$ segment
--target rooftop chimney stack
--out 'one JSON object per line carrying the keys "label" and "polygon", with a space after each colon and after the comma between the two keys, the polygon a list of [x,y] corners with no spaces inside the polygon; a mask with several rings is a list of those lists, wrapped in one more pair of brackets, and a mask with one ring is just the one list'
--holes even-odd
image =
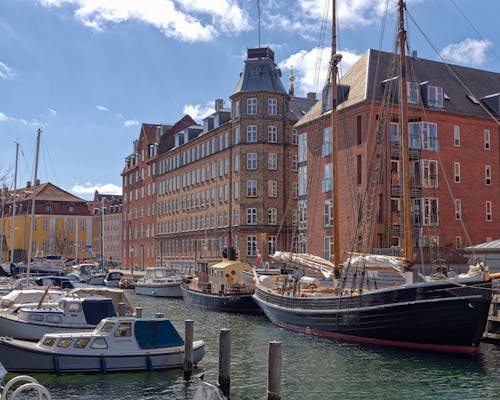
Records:
{"label": "rooftop chimney stack", "polygon": [[224,104],[224,100],[222,99],[216,99],[215,102],[215,111],[219,111],[223,109]]}

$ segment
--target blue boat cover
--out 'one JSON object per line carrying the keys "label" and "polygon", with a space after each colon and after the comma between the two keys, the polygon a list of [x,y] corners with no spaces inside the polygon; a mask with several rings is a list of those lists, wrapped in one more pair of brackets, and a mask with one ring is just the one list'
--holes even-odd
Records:
{"label": "blue boat cover", "polygon": [[180,346],[184,345],[184,341],[172,324],[170,320],[161,318],[147,319],[149,318],[140,318],[135,321],[134,330],[135,336],[138,344],[141,349],[151,349],[169,347]]}
{"label": "blue boat cover", "polygon": [[96,325],[104,318],[111,317],[115,315],[114,305],[113,307],[112,299],[108,298],[102,299],[85,299],[82,303],[82,307],[87,324]]}

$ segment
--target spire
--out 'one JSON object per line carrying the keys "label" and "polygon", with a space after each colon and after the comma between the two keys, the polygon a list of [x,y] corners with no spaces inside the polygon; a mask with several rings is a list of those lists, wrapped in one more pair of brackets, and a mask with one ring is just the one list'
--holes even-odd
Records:
{"label": "spire", "polygon": [[293,66],[291,66],[291,71],[289,79],[290,83],[289,90],[288,94],[293,97],[294,95],[294,82],[295,78],[293,74]]}

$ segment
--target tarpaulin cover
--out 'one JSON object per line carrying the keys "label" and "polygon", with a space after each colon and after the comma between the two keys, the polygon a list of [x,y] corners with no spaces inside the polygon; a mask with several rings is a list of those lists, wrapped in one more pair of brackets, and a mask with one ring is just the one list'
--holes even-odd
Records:
{"label": "tarpaulin cover", "polygon": [[150,319],[144,319],[140,318],[135,321],[134,331],[138,345],[143,349],[151,349],[169,347],[180,346],[184,345],[184,341],[170,321],[171,320],[158,318]]}
{"label": "tarpaulin cover", "polygon": [[87,323],[93,325],[97,325],[102,319],[107,317],[111,317],[115,315],[115,311],[113,306],[112,299],[108,298],[102,299],[86,299],[82,302],[82,306],[85,317]]}

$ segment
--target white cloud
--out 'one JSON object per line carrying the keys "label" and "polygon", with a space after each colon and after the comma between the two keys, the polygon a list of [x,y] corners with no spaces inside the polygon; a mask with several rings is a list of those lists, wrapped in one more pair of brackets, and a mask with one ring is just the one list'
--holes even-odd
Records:
{"label": "white cloud", "polygon": [[10,79],[15,75],[11,68],[2,62],[0,62],[0,78],[3,79]]}
{"label": "white cloud", "polygon": [[462,64],[478,66],[483,64],[486,59],[486,52],[491,48],[492,44],[489,40],[477,40],[468,38],[458,43],[450,44],[443,49],[441,53],[446,60]]}
{"label": "white cloud", "polygon": [[48,111],[51,116],[55,116],[57,115],[57,111],[55,109],[51,108],[49,108]]}
{"label": "white cloud", "polygon": [[84,184],[76,183],[70,191],[74,194],[80,197],[84,198],[88,200],[92,199],[94,194],[96,190],[103,194],[120,195],[122,194],[122,188],[116,185],[110,183],[106,184],[93,184],[88,182]]}
{"label": "white cloud", "polygon": [[4,113],[0,112],[0,121],[4,121],[8,120],[8,118]]}
{"label": "white cloud", "polygon": [[193,105],[189,104],[184,106],[183,110],[183,114],[187,114],[191,116],[195,121],[199,122],[209,115],[215,112],[214,104],[213,100],[204,106],[200,105],[201,104]]}
{"label": "white cloud", "polygon": [[109,109],[105,106],[97,105],[96,107],[98,111],[109,111]]}
{"label": "white cloud", "polygon": [[43,123],[37,119],[33,118],[29,121],[23,118],[11,117],[2,112],[0,112],[0,122],[4,121],[8,122],[12,122],[21,124],[25,126],[38,127],[44,127],[46,123]]}
{"label": "white cloud", "polygon": [[135,20],[149,24],[161,31],[165,36],[187,42],[204,42],[212,40],[222,32],[232,34],[252,29],[248,16],[244,10],[237,4],[236,0],[193,0],[187,1],[169,0],[128,1],[118,0],[39,0],[40,4],[49,7],[59,7],[66,3],[75,6],[75,16],[82,24],[96,31],[102,31],[107,24]]}
{"label": "white cloud", "polygon": [[[311,50],[302,50],[290,56],[278,65],[283,69],[289,69],[293,66],[295,79],[295,95],[304,95],[309,92],[316,92],[321,91],[328,77],[328,71],[329,61],[332,49],[328,48],[314,48]],[[339,67],[339,72],[341,73],[346,71],[358,60],[360,56],[347,50],[339,51],[343,57]]]}
{"label": "white cloud", "polygon": [[136,126],[139,125],[139,122],[135,120],[127,120],[125,121],[124,122],[124,127]]}

